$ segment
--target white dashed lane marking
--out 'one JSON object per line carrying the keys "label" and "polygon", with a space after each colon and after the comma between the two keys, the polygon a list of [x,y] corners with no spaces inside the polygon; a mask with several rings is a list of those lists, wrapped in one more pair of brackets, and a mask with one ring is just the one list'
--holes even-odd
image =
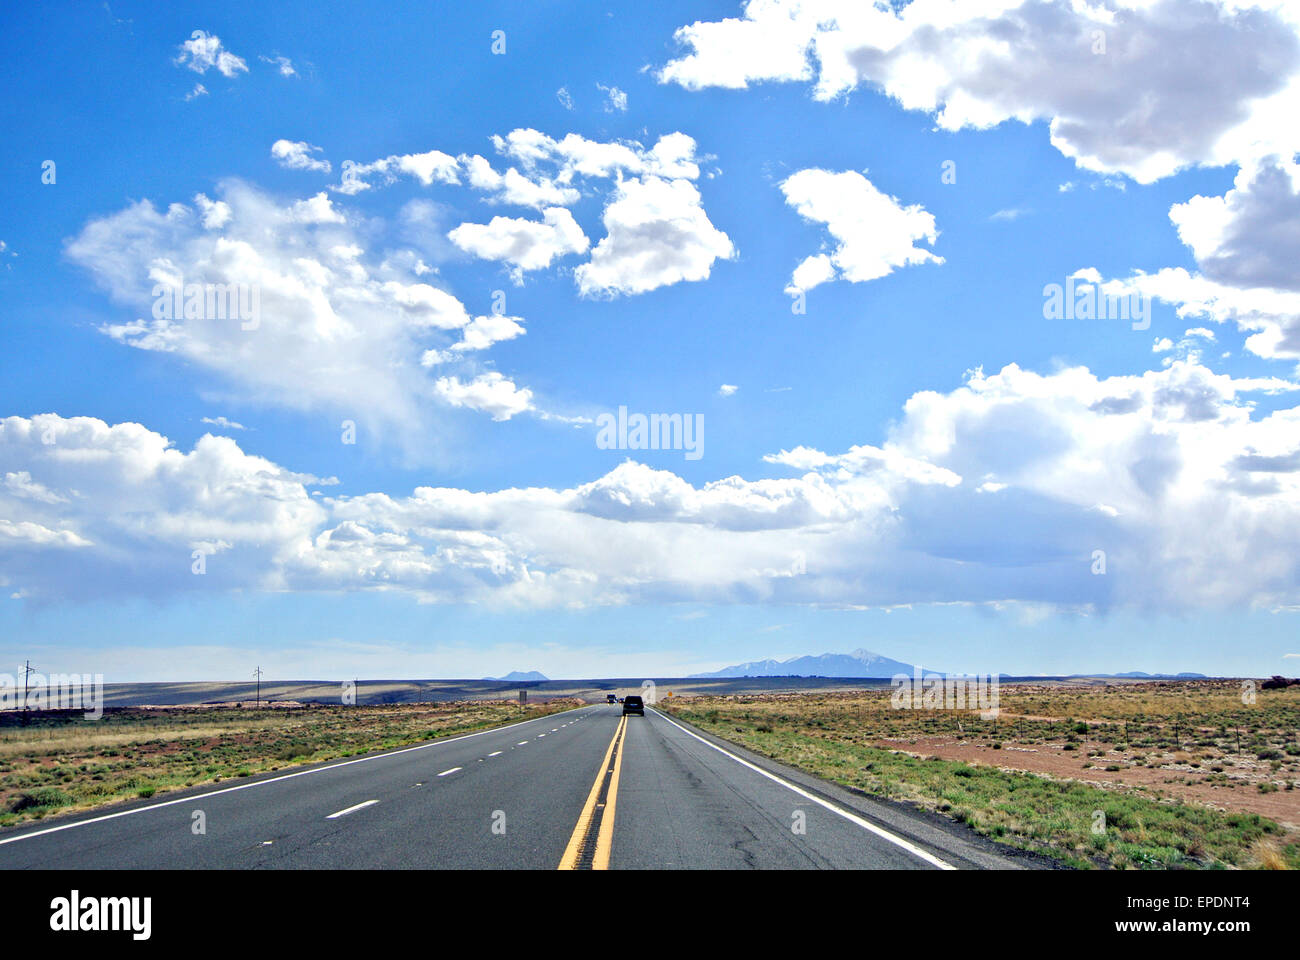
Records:
{"label": "white dashed lane marking", "polygon": [[378,800],[373,799],[355,805],[327,816],[326,819],[336,819],[350,814],[367,807],[378,803]]}

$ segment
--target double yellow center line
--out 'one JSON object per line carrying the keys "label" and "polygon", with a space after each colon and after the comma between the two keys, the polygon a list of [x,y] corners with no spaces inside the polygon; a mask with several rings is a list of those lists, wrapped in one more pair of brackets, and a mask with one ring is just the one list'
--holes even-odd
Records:
{"label": "double yellow center line", "polygon": [[623,716],[620,720],[558,868],[562,870],[580,870],[584,869],[605,870],[609,868],[617,795],[627,718]]}

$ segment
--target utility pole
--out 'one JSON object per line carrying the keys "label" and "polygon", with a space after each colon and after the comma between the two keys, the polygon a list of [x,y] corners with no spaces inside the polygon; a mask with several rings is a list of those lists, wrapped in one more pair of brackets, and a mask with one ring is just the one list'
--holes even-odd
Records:
{"label": "utility pole", "polygon": [[260,679],[263,673],[259,665],[254,672],[257,682],[257,700],[256,698],[257,707],[260,708]]}
{"label": "utility pole", "polygon": [[24,668],[24,691],[23,708],[25,712],[28,708],[29,679],[32,671],[30,665],[30,660],[26,660]]}

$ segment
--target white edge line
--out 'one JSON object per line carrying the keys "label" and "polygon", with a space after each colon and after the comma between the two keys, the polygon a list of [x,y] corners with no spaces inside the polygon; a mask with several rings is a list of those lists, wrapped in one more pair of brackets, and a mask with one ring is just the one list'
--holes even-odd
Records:
{"label": "white edge line", "polygon": [[0,839],[0,846],[52,833],[184,803],[192,803],[207,798],[336,769],[359,763],[371,761],[438,746],[497,732],[547,718],[539,717],[456,737],[419,744],[390,752],[363,757],[216,790],[175,799],[55,826],[32,832]]}
{"label": "white edge line", "polygon": [[907,840],[892,833],[870,822],[865,819],[811,793],[796,785],[736,755],[700,736],[658,711],[652,709],[653,713],[687,734],[744,766],[781,785],[830,811],[894,844],[936,867],[945,870],[957,870],[954,866],[926,851]]}
{"label": "white edge line", "polygon": [[336,819],[342,817],[359,810],[378,803],[378,799],[372,799],[355,805],[327,816],[325,819]]}

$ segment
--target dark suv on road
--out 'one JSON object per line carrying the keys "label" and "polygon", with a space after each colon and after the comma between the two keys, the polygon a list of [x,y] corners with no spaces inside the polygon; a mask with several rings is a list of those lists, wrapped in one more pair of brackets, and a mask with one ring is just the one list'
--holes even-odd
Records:
{"label": "dark suv on road", "polygon": [[623,705],[623,715],[627,715],[633,713],[644,716],[644,705],[642,696],[629,695],[624,698]]}

